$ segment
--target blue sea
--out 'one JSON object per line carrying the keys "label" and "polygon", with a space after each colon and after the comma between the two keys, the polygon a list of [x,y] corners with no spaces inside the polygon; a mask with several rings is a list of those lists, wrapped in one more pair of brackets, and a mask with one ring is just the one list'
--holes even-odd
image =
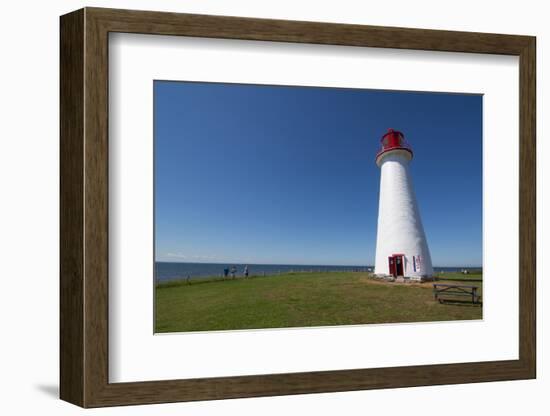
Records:
{"label": "blue sea", "polygon": [[[244,273],[245,264],[233,263],[195,263],[173,262],[155,262],[155,275],[158,282],[183,279],[197,279],[213,277],[222,277],[224,268],[229,268],[236,267],[236,277],[242,277]],[[332,272],[336,271],[357,272],[368,272],[373,271],[373,266],[365,265],[350,266],[326,265],[292,265],[258,264],[248,264],[249,276],[275,275],[293,272]],[[473,270],[474,269],[478,270],[481,268],[459,267],[434,267],[434,272],[453,272],[465,269]]]}

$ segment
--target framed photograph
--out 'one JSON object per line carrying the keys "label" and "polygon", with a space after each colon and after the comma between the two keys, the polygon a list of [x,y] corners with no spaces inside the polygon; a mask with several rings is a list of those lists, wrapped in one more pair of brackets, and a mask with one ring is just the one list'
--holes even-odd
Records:
{"label": "framed photograph", "polygon": [[90,8],[61,16],[61,211],[60,398],[83,407],[92,407],[526,379],[536,378],[535,287],[536,210],[535,173],[535,37],[460,32]]}

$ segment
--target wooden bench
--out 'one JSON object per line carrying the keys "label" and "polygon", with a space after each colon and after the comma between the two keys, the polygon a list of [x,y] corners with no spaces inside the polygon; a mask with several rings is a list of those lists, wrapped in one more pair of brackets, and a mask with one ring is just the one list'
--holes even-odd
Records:
{"label": "wooden bench", "polygon": [[443,304],[443,299],[441,299],[441,296],[466,296],[470,297],[473,304],[479,303],[480,297],[478,294],[478,287],[476,286],[463,285],[451,284],[441,284],[433,283],[433,289],[434,299]]}

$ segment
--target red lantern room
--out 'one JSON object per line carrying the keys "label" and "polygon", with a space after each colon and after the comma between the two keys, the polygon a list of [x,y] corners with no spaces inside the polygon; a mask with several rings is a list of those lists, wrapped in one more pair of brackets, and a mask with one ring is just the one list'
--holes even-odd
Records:
{"label": "red lantern room", "polygon": [[394,130],[390,128],[387,133],[382,136],[381,141],[381,147],[379,151],[376,156],[376,162],[378,163],[382,155],[388,152],[395,150],[404,150],[410,153],[410,158],[414,157],[413,156],[412,148],[405,139],[404,135],[402,132]]}

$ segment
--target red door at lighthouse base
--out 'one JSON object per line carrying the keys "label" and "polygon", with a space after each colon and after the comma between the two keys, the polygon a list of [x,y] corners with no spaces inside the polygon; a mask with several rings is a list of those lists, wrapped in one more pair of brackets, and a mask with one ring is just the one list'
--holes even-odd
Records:
{"label": "red door at lighthouse base", "polygon": [[389,267],[389,274],[394,277],[404,276],[403,259],[403,255],[393,255],[388,257]]}

